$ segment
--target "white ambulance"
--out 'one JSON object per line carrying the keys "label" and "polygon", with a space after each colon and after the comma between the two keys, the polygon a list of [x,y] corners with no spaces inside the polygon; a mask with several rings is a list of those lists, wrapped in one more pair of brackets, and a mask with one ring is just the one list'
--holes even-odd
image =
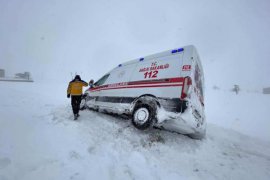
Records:
{"label": "white ambulance", "polygon": [[185,47],[166,51],[137,59],[120,64],[102,77],[96,82],[94,87],[86,90],[82,106],[104,112],[120,114],[125,114],[131,116],[132,124],[137,128],[143,130],[153,126],[188,135],[193,138],[202,139],[205,135],[206,126],[204,110],[204,78],[202,66],[196,50],[194,46],[190,45]]}

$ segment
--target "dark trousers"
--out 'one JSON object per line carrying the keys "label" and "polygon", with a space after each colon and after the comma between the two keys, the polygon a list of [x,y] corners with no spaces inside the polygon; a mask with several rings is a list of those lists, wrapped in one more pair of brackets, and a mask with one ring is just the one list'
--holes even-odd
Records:
{"label": "dark trousers", "polygon": [[73,111],[73,114],[78,114],[79,112],[81,100],[81,97],[83,96],[79,95],[72,95],[71,98],[71,103]]}

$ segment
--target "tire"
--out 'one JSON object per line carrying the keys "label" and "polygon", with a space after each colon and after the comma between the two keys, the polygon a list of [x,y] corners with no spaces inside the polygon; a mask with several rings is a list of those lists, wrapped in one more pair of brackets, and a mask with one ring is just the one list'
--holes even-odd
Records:
{"label": "tire", "polygon": [[132,123],[137,129],[144,130],[152,126],[153,124],[156,120],[156,104],[154,105],[143,104],[139,103],[141,104],[136,105],[133,111],[132,116]]}

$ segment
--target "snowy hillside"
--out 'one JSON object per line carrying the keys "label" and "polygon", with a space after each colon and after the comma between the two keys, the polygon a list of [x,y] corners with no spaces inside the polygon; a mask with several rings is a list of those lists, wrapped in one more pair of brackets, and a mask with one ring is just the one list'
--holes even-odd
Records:
{"label": "snowy hillside", "polygon": [[[213,100],[209,99],[207,137],[201,141],[191,139],[185,136],[154,129],[147,131],[139,131],[132,127],[128,120],[87,110],[82,112],[78,121],[73,121],[69,99],[66,99],[66,85],[30,83],[14,83],[0,82],[0,180],[34,180],[39,179],[48,180],[71,179],[75,180],[92,179],[210,179],[270,179],[270,142],[259,140],[239,133],[233,130],[222,128],[211,123],[215,117],[214,113],[209,115],[210,109],[214,107]],[[234,117],[229,115],[225,117],[219,116],[220,121],[225,121],[227,117]],[[216,113],[219,108],[215,108]]]}

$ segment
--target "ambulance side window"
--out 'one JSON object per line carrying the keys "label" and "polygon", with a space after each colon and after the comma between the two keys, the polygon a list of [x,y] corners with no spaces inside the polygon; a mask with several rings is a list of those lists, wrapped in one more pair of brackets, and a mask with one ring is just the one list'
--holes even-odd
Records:
{"label": "ambulance side window", "polygon": [[110,74],[107,74],[105,75],[94,84],[95,86],[99,86],[103,85],[108,78]]}
{"label": "ambulance side window", "polygon": [[196,64],[195,69],[195,78],[194,76],[197,89],[200,91],[201,96],[203,96],[203,89],[202,85],[201,74],[198,64]]}

